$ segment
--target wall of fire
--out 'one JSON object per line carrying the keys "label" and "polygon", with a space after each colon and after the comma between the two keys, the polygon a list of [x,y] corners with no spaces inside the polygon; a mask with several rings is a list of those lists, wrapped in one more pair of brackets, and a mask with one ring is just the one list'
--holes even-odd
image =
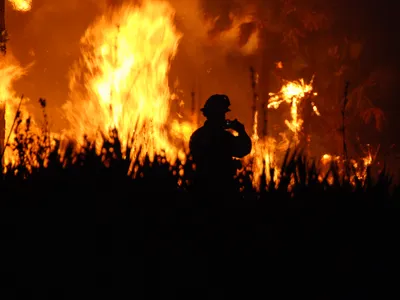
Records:
{"label": "wall of fire", "polygon": [[[185,110],[190,111],[191,99],[191,92],[194,91],[197,99],[197,110],[209,95],[215,93],[226,93],[231,97],[234,116],[244,120],[249,127],[251,123],[251,103],[252,99],[249,66],[259,63],[256,48],[249,37],[255,32],[251,25],[251,15],[243,11],[235,21],[229,15],[231,8],[223,5],[227,1],[202,1],[170,0],[176,11],[176,23],[178,28],[184,35],[173,63],[170,74],[171,88],[174,89],[174,84],[179,83],[177,90],[185,102]],[[60,108],[68,97],[68,70],[79,55],[79,40],[94,19],[122,1],[74,0],[65,1],[41,0],[34,0],[31,11],[23,13],[14,10],[7,4],[6,20],[9,37],[8,51],[24,66],[31,65],[27,74],[14,85],[16,91],[32,99],[29,110],[35,114],[40,114],[40,109],[35,100],[41,97],[48,99],[49,116],[58,115]],[[52,124],[57,130],[68,125],[58,118],[52,118]],[[218,39],[218,33],[225,33],[233,36],[225,35],[225,39]],[[213,26],[205,26],[206,19],[214,21]]]}

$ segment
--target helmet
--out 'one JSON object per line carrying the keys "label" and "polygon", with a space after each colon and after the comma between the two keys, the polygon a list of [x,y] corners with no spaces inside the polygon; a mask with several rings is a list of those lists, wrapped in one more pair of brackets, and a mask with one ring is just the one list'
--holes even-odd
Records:
{"label": "helmet", "polygon": [[228,97],[228,96],[221,94],[216,94],[209,97],[204,106],[201,110],[203,113],[216,112],[221,112],[225,113],[230,111],[229,107],[230,105],[230,101]]}

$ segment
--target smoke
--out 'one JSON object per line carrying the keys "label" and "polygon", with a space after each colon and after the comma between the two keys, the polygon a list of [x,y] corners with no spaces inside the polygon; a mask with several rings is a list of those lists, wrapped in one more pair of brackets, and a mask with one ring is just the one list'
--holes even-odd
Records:
{"label": "smoke", "polygon": [[250,55],[256,53],[258,46],[258,34],[256,24],[255,13],[251,6],[241,12],[227,11],[221,15],[216,15],[207,10],[207,7],[198,0],[184,1],[186,0],[170,0],[171,4],[175,7],[177,16],[178,25],[184,32],[186,36],[185,38],[187,42],[198,47],[212,46],[214,50],[214,54],[218,55],[230,53],[236,53],[244,55]]}
{"label": "smoke", "polygon": [[180,84],[184,92],[183,96],[187,104],[192,90],[196,93],[197,110],[212,93],[225,93],[231,98],[232,106],[232,116],[240,118],[250,125],[251,121],[251,95],[249,67],[257,62],[257,54],[259,39],[254,11],[251,6],[238,8],[230,5],[225,5],[230,1],[224,1],[176,0],[170,0],[176,11],[177,27],[183,34],[178,53],[172,67],[171,78],[179,78]]}

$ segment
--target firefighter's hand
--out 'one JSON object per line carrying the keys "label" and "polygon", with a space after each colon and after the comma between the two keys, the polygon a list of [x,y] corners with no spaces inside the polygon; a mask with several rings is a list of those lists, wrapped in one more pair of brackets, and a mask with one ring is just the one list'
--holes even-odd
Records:
{"label": "firefighter's hand", "polygon": [[235,120],[233,120],[230,127],[234,130],[238,132],[243,132],[245,129],[244,125],[237,120],[236,118]]}

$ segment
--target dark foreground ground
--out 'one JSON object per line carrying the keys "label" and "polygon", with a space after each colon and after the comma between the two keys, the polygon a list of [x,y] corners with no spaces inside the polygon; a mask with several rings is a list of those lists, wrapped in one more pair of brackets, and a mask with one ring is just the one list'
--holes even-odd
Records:
{"label": "dark foreground ground", "polygon": [[[303,159],[294,158],[282,166],[279,187],[267,186],[270,192],[256,193],[250,189],[239,195],[208,195],[201,197],[185,190],[191,186],[177,188],[177,178],[171,174],[170,166],[163,164],[145,164],[139,171],[144,175],[134,180],[126,176],[130,162],[117,158],[106,168],[103,163],[104,158],[96,155],[92,151],[61,163],[56,150],[50,154],[50,165],[28,172],[22,164],[5,176],[0,179],[0,273],[1,299],[151,299],[342,299],[399,299],[398,285],[400,248],[399,237],[400,220],[399,211],[400,189],[391,187],[389,178],[383,173],[375,181],[368,176],[365,182],[351,186],[339,178],[337,170],[333,165],[334,184],[329,186],[316,180],[316,168],[309,168]],[[297,183],[289,194],[287,186],[293,173],[297,176]],[[21,149],[21,161],[27,157]]]}
{"label": "dark foreground ground", "polygon": [[224,199],[223,195],[213,195],[208,203],[194,199],[185,192],[157,192],[136,192],[122,189],[120,183],[111,183],[106,186],[96,185],[89,187],[84,185],[64,186],[54,184],[43,190],[25,186],[18,192],[13,188],[2,201],[0,213],[1,282],[3,299],[75,299],[80,296],[90,299],[233,299],[290,299],[303,297],[309,299],[398,299],[399,236],[400,220],[397,207],[380,205],[382,199],[347,193],[333,192],[314,195],[310,193],[292,199],[278,193],[264,195],[262,199]]}

